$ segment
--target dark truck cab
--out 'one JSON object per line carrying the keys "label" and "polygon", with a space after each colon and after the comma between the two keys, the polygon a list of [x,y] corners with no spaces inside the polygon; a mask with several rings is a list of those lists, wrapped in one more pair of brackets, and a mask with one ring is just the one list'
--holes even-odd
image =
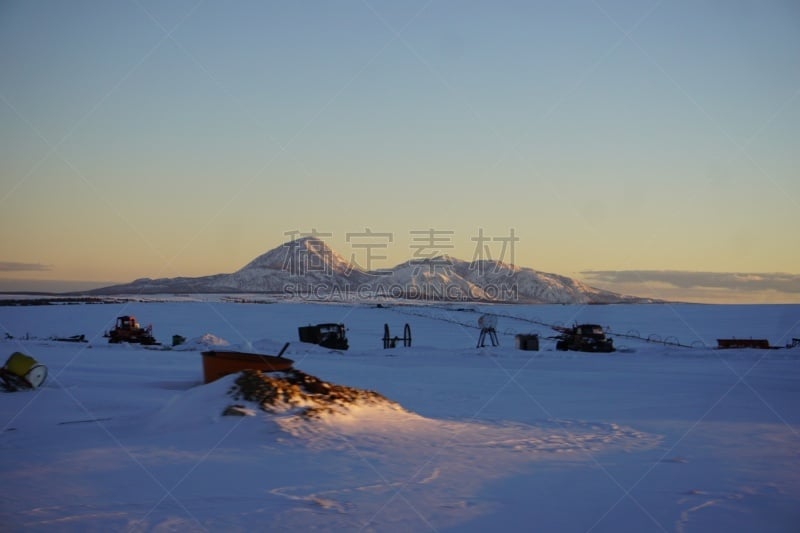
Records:
{"label": "dark truck cab", "polygon": [[317,344],[324,347],[337,350],[347,350],[349,346],[346,336],[346,329],[343,323],[324,323],[321,324],[298,327],[299,340],[303,342]]}
{"label": "dark truck cab", "polygon": [[562,327],[553,328],[561,334],[557,336],[556,349],[562,351],[572,350],[573,351],[592,352],[609,353],[615,351],[613,344],[613,339],[607,337],[604,330],[601,326],[594,324],[580,324],[570,328]]}

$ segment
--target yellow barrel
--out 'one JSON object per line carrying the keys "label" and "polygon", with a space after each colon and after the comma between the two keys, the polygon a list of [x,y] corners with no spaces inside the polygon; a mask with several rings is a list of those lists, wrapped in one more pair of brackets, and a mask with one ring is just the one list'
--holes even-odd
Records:
{"label": "yellow barrel", "polygon": [[8,372],[23,378],[30,370],[37,363],[35,359],[20,352],[14,352],[7,361],[5,367]]}

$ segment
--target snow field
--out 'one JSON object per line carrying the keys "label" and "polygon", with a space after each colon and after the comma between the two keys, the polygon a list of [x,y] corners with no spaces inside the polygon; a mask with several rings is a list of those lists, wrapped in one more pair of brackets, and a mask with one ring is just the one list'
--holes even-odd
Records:
{"label": "snow field", "polygon": [[[0,519],[11,531],[222,530],[511,531],[794,531],[800,522],[799,510],[800,350],[687,349],[625,340],[626,352],[591,354],[554,351],[547,329],[503,314],[553,323],[592,322],[713,345],[719,336],[765,337],[776,345],[799,335],[800,306],[449,306],[390,306],[294,303],[238,304],[209,299],[200,301],[0,308],[0,327],[15,338],[0,342],[3,355],[22,350],[48,366],[50,376],[41,390],[0,395],[0,503]],[[223,417],[235,375],[203,386],[200,350],[209,345],[276,353],[286,341],[297,368],[330,382],[377,391],[402,407],[356,405],[314,421],[250,407],[255,416]],[[190,339],[181,349],[169,350],[107,344],[102,335],[119,314],[134,314],[142,324],[152,323],[155,336],[168,347],[173,333]],[[342,321],[348,326],[351,349],[343,354],[296,341],[298,325]],[[501,347],[476,349],[478,316],[487,311],[498,313]],[[383,323],[398,333],[408,321],[414,338],[413,347],[382,350]],[[515,351],[512,334],[529,332],[542,335],[541,352]],[[90,343],[62,343],[47,338],[84,333]]]}

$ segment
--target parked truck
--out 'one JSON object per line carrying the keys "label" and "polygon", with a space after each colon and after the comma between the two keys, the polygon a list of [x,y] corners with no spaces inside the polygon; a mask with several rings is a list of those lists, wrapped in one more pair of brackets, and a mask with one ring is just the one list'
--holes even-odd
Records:
{"label": "parked truck", "polygon": [[559,334],[556,338],[556,350],[563,351],[567,351],[598,352],[607,353],[615,351],[613,343],[613,339],[607,337],[604,330],[601,326],[594,324],[582,324],[571,327],[553,327]]}

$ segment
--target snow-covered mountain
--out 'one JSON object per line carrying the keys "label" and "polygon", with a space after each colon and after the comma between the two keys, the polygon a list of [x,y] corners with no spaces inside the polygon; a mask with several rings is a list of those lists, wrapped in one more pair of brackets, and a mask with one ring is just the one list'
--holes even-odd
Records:
{"label": "snow-covered mountain", "polygon": [[622,295],[591,287],[575,279],[555,274],[542,272],[530,268],[511,265],[497,261],[484,260],[474,262],[454,261],[454,271],[468,282],[485,288],[492,295],[488,289],[501,290],[505,287],[515,288],[521,301],[532,303],[589,303],[650,302],[654,300]]}
{"label": "snow-covered mountain", "polygon": [[333,292],[349,291],[366,281],[367,276],[360,269],[354,268],[339,254],[326,245],[320,238],[306,237],[285,243],[259,256],[239,270],[212,281],[207,289],[199,292],[235,292],[300,293],[317,292],[320,297]]}
{"label": "snow-covered mountain", "polygon": [[304,237],[283,244],[257,257],[236,272],[191,278],[186,277],[153,279],[141,278],[130,283],[95,289],[89,294],[231,293],[269,293],[311,300],[388,298],[422,300],[515,302],[526,303],[626,303],[649,302],[653,300],[623,295],[591,287],[571,278],[490,260],[469,262],[444,256],[404,262],[387,271],[369,272],[349,262],[317,237]]}

